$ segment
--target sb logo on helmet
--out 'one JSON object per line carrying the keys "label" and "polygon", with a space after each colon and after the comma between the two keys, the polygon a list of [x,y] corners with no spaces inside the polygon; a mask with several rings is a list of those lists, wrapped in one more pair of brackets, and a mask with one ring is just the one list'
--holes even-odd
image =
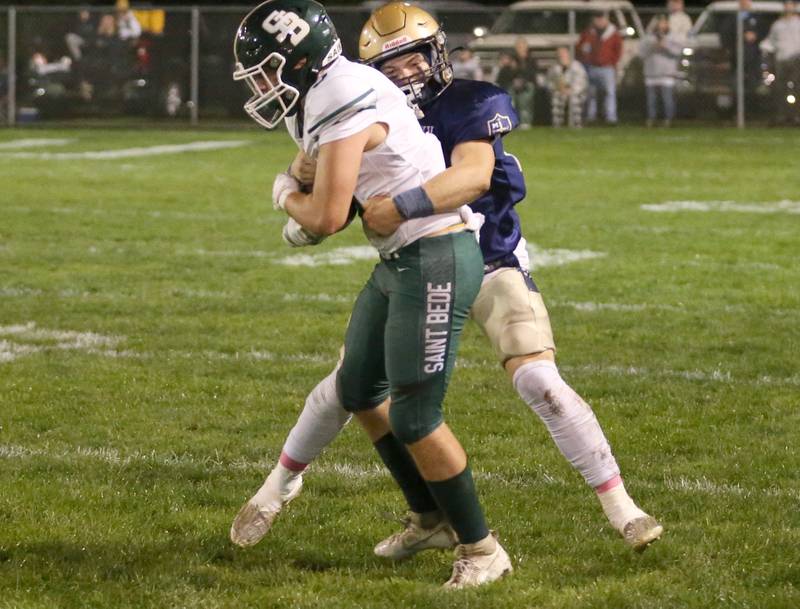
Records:
{"label": "sb logo on helmet", "polygon": [[288,38],[292,46],[296,46],[310,33],[310,28],[309,24],[295,13],[291,12],[275,10],[266,18],[262,24],[263,29],[270,34],[276,34],[277,42],[282,43]]}

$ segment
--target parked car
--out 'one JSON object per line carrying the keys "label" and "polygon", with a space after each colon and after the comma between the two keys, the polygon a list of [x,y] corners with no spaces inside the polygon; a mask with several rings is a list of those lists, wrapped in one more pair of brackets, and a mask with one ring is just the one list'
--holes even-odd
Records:
{"label": "parked car", "polygon": [[515,42],[522,37],[528,42],[532,55],[536,58],[542,81],[549,67],[555,63],[557,46],[575,47],[582,31],[590,24],[593,14],[599,11],[607,11],[611,22],[616,26],[625,40],[622,57],[618,65],[618,79],[623,89],[642,88],[641,62],[638,57],[639,43],[644,31],[640,17],[631,2],[618,0],[529,0],[512,4],[503,11],[488,32],[471,43],[470,47],[480,59],[486,73],[490,73],[497,64],[500,53],[513,51]]}
{"label": "parked car", "polygon": [[[735,25],[739,4],[735,1],[719,1],[710,3],[698,18],[690,33],[681,61],[682,80],[678,89],[679,94],[699,112],[711,110],[721,114],[732,112],[736,105],[736,50],[725,43],[725,38],[731,36],[731,30]],[[748,111],[772,111],[771,88],[774,78],[770,57],[759,55],[758,75],[752,78],[746,87],[748,99]],[[783,2],[754,1],[750,10],[755,16],[757,24],[756,30],[759,41],[766,37],[772,24],[783,13]]]}

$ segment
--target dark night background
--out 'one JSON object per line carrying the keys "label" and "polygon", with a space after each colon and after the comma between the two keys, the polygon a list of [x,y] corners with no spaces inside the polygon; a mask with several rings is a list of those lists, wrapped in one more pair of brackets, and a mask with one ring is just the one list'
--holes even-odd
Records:
{"label": "dark night background", "polygon": [[[229,6],[255,6],[257,2],[246,2],[237,0],[233,2],[225,2],[221,0],[205,0],[161,2],[139,2],[132,0],[131,4],[134,8],[152,6],[166,7],[173,6],[202,5]],[[65,5],[74,6],[78,5],[103,6],[110,6],[114,4],[113,0],[106,1],[66,0],[21,0],[17,2],[6,1],[0,1],[0,6],[8,5],[31,6]],[[333,6],[359,5],[363,0],[337,0],[333,2],[323,2],[323,4]],[[634,1],[633,5],[645,7],[662,6],[667,2],[649,1]],[[506,0],[490,0],[479,3],[485,5],[505,6],[512,3]],[[699,1],[685,0],[686,6],[699,7],[707,5],[709,1]]]}

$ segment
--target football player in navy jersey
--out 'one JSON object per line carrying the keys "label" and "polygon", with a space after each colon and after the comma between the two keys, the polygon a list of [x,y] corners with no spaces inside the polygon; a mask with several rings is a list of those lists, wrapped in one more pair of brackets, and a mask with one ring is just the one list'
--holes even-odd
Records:
{"label": "football player in navy jersey", "polygon": [[[546,307],[529,271],[529,259],[515,206],[526,196],[524,178],[518,161],[504,150],[502,137],[519,124],[508,93],[486,82],[454,79],[445,44],[445,34],[431,15],[415,6],[395,1],[376,10],[362,30],[359,48],[361,59],[385,73],[405,94],[424,128],[435,134],[442,143],[447,169],[415,188],[390,197],[382,196],[371,199],[364,205],[363,222],[377,234],[390,235],[407,219],[449,211],[465,203],[485,217],[479,240],[485,263],[483,284],[470,314],[486,335],[520,396],[545,424],[560,451],[593,488],[610,523],[634,550],[641,551],[662,534],[662,526],[637,506],[626,491],[611,449],[590,406],[562,380],[555,363],[555,347]],[[282,507],[297,495],[304,468],[334,439],[348,419],[329,375],[310,393],[299,419],[286,440],[279,461],[256,496],[262,497],[258,521],[234,520],[231,538],[255,543],[265,536]],[[404,530],[379,543],[374,550],[380,556],[399,560],[425,549],[452,546],[452,532],[440,513],[411,513]],[[300,154],[291,167],[297,178],[313,176],[313,167]]]}

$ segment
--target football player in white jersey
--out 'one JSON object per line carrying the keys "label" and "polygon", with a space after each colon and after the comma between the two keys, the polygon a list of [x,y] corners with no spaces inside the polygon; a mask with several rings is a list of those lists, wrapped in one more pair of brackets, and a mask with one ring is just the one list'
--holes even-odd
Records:
{"label": "football player in white jersey", "polygon": [[[340,41],[323,6],[311,0],[268,0],[251,11],[240,24],[235,41],[236,68],[234,79],[246,82],[254,94],[244,108],[260,124],[271,129],[285,119],[288,130],[306,155],[317,162],[312,192],[302,193],[300,183],[289,174],[278,174],[273,185],[273,204],[292,217],[286,233],[287,240],[318,240],[347,226],[353,197],[361,203],[382,192],[404,201],[405,221],[391,235],[366,234],[382,257],[356,301],[346,333],[343,360],[325,389],[335,392],[345,410],[354,413],[402,490],[412,513],[428,515],[431,521],[448,523],[430,534],[444,547],[452,547],[454,534],[458,541],[452,576],[445,585],[452,588],[476,586],[498,579],[513,569],[507,554],[488,529],[464,450],[443,420],[441,407],[454,362],[461,330],[481,284],[483,260],[471,226],[471,212],[466,206],[431,216],[432,203],[420,185],[446,168],[437,138],[424,134],[404,96],[381,72],[342,58]],[[238,520],[250,523],[270,518],[258,493],[241,510]],[[244,546],[248,541],[233,528],[231,537]],[[288,492],[299,492],[299,482]]]}
{"label": "football player in white jersey", "polygon": [[[504,152],[500,135],[512,129],[517,119],[506,93],[488,83],[453,79],[441,28],[422,8],[394,1],[376,10],[364,27],[359,47],[362,59],[382,68],[406,93],[422,124],[442,139],[451,167],[425,184],[437,212],[453,208],[460,201],[468,200],[486,219],[480,235],[486,267],[483,283],[471,315],[488,337],[520,396],[542,419],[562,453],[593,488],[611,524],[634,550],[641,551],[662,533],[661,525],[637,506],[626,492],[617,463],[592,409],[561,379],[555,364],[555,347],[546,307],[528,271],[527,255],[514,205],[525,196],[524,178],[517,161]],[[264,536],[283,505],[299,491],[302,470],[332,441],[349,418],[327,378],[312,391],[297,422],[285,442],[280,459],[262,488],[263,518],[249,523],[239,518],[233,523],[232,538],[252,544]],[[436,546],[418,514],[412,513],[405,531],[378,545],[375,553],[395,558]],[[385,197],[369,200],[363,219],[382,233],[390,233],[402,218],[397,212],[397,201]],[[314,181],[314,162],[297,158],[291,171],[307,184]],[[508,124],[490,119],[502,115]],[[493,125],[496,121],[503,128],[498,132]]]}

